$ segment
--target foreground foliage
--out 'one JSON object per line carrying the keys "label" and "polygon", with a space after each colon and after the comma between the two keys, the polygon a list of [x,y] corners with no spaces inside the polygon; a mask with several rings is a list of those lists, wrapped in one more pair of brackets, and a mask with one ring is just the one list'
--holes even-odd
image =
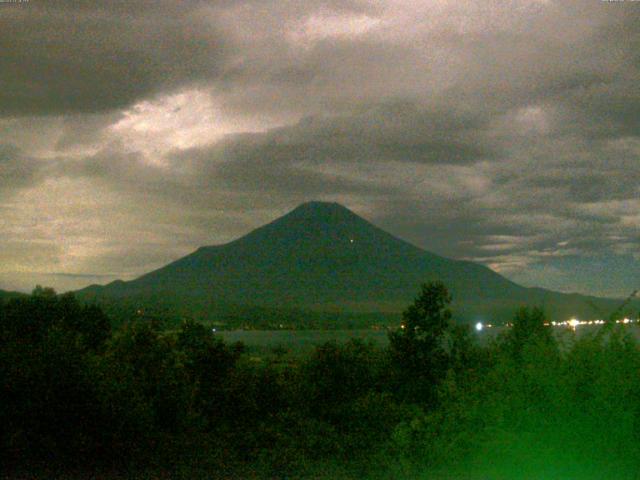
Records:
{"label": "foreground foliage", "polygon": [[426,284],[404,315],[403,327],[391,334],[388,349],[357,341],[324,344],[302,359],[279,350],[261,358],[249,355],[240,344],[228,346],[200,324],[185,321],[178,330],[167,332],[158,322],[136,319],[111,331],[109,320],[97,306],[82,306],[70,295],[59,296],[49,289],[37,289],[29,298],[15,299],[0,307],[0,444],[2,472],[7,476],[84,477],[91,471],[115,478],[510,478],[633,478],[640,469],[640,349],[625,330],[613,328],[578,339],[569,332],[559,339],[544,324],[544,313],[538,309],[518,311],[508,332],[482,348],[475,343],[466,328],[452,324],[449,295],[443,284]]}

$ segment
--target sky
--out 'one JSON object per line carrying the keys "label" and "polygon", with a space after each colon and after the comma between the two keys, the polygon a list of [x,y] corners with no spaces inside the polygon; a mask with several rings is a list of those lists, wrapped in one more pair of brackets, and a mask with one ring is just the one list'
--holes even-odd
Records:
{"label": "sky", "polygon": [[310,200],[336,201],[399,237],[441,255],[479,262],[523,285],[608,296],[626,296],[640,284],[640,1],[570,0],[339,0],[135,0],[25,0],[0,5],[0,288],[30,291],[37,282],[63,291],[136,276],[159,267],[202,246],[228,242]]}

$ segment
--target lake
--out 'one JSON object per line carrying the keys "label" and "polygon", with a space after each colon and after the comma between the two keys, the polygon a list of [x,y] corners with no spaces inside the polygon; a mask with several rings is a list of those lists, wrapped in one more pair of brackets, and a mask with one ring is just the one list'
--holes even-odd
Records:
{"label": "lake", "polygon": [[[316,346],[330,341],[345,342],[353,338],[383,346],[388,343],[387,330],[361,329],[357,330],[248,330],[220,331],[215,333],[229,343],[242,342],[250,349],[258,350],[279,347],[299,351],[311,350]],[[601,326],[591,325],[580,325],[574,333],[568,326],[553,327],[558,339],[564,343],[570,343],[574,339],[586,334],[595,334]],[[495,327],[479,331],[472,330],[472,334],[481,343],[485,343],[503,331],[507,327]],[[622,327],[640,341],[640,328],[636,325],[626,325]]]}

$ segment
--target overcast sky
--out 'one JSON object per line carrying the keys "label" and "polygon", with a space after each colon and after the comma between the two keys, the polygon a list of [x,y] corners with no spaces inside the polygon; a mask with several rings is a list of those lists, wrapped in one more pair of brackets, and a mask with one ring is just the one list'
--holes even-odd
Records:
{"label": "overcast sky", "polygon": [[478,261],[522,284],[621,297],[640,286],[640,1],[569,0],[304,0],[193,1],[139,0],[32,0],[22,3],[0,3],[0,288],[30,290],[37,282],[64,290],[120,278],[130,279],[188,253],[200,246],[227,242],[311,199],[337,201],[390,232],[441,255]]}

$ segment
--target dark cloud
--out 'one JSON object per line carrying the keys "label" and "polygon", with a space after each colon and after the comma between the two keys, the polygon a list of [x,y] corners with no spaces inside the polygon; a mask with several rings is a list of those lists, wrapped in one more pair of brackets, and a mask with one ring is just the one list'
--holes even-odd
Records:
{"label": "dark cloud", "polygon": [[[197,169],[200,174],[209,166],[211,175],[231,188],[267,192],[273,190],[281,192],[294,191],[311,195],[332,193],[381,194],[399,187],[378,185],[366,176],[367,165],[396,162],[440,165],[455,164],[470,164],[495,157],[496,153],[478,132],[480,126],[475,118],[455,117],[451,112],[424,111],[412,104],[378,105],[363,114],[328,117],[309,117],[292,127],[281,128],[265,134],[238,136],[210,149],[196,149],[180,153],[175,160],[181,162],[197,160],[201,166]],[[343,173],[331,171],[331,165],[343,166]],[[351,173],[356,174],[352,180],[345,178]]]}
{"label": "dark cloud", "polygon": [[[279,27],[287,25],[287,18],[307,15],[311,12],[326,9],[336,12],[363,12],[375,9],[366,2],[302,2],[298,5],[288,3],[290,10],[278,2],[216,0],[158,1],[116,1],[104,2],[61,0],[9,6],[4,5],[0,17],[0,48],[3,52],[0,62],[0,114],[10,115],[59,114],[78,112],[93,113],[127,107],[136,101],[170,90],[194,84],[218,83],[222,88],[231,81],[241,83],[237,73],[253,74],[245,66],[262,45],[282,45],[282,41],[277,41]],[[270,74],[283,80],[301,69],[295,65],[280,65]],[[246,36],[259,35],[261,28],[264,34],[262,39],[252,45],[247,44]]]}
{"label": "dark cloud", "polygon": [[624,200],[634,197],[638,188],[637,181],[632,177],[628,176],[626,171],[615,171],[613,167],[610,172],[589,170],[576,172],[566,170],[539,176],[530,187],[553,188],[561,190],[566,193],[565,201],[568,200],[579,203],[604,201],[609,200]]}
{"label": "dark cloud", "polygon": [[20,115],[102,111],[125,107],[136,100],[187,83],[219,75],[225,48],[223,38],[193,13],[199,2],[111,2],[102,5],[98,2],[72,2],[32,2],[24,6],[4,7],[0,16],[0,50],[4,53],[0,58],[0,114]]}

